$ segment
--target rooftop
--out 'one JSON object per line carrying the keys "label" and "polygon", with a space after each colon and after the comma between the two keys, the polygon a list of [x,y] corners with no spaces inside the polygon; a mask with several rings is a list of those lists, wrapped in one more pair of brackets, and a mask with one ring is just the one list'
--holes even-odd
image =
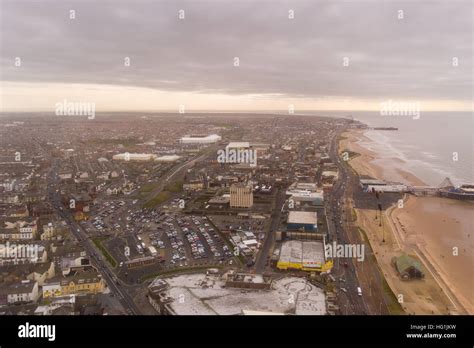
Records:
{"label": "rooftop", "polygon": [[317,224],[317,213],[315,212],[295,211],[290,211],[289,214],[287,222],[290,223],[296,223],[313,224]]}
{"label": "rooftop", "polygon": [[172,162],[177,160],[181,158],[180,156],[176,155],[163,155],[165,156],[161,156],[155,159],[155,161],[160,162]]}
{"label": "rooftop", "polygon": [[222,137],[216,134],[210,134],[212,135],[202,136],[194,136],[196,135],[189,136],[185,136],[180,139],[181,142],[195,142],[193,141],[200,142],[216,142],[222,139]]}
{"label": "rooftop", "polygon": [[248,142],[231,142],[225,147],[228,148],[248,148],[250,147],[250,143]]}
{"label": "rooftop", "polygon": [[306,265],[317,264],[323,265],[325,261],[324,252],[324,243],[317,241],[303,241],[291,240],[282,244],[280,252],[280,256],[279,261],[282,262],[297,263]]}
{"label": "rooftop", "polygon": [[[326,311],[324,292],[304,279],[295,277],[287,277],[273,281],[270,290],[261,290],[226,288],[223,280],[218,275],[192,274],[166,278],[167,282],[170,286],[166,293],[173,300],[169,305],[176,315],[240,315],[244,311],[261,311],[273,313],[279,313],[303,315],[324,315]],[[294,301],[288,301],[289,297],[294,297]]]}

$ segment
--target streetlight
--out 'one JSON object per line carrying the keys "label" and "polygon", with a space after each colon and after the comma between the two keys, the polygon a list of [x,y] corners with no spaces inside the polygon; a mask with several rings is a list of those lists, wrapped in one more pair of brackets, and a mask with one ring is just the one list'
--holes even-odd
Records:
{"label": "streetlight", "polygon": [[384,233],[384,229],[383,222],[382,211],[381,214],[381,218],[382,234],[382,238],[383,236],[382,242],[385,243]]}
{"label": "streetlight", "polygon": [[382,227],[382,241],[384,244],[385,240],[384,236],[383,219],[383,214],[382,207],[381,203],[378,203],[378,207],[380,212],[380,219],[379,226]]}

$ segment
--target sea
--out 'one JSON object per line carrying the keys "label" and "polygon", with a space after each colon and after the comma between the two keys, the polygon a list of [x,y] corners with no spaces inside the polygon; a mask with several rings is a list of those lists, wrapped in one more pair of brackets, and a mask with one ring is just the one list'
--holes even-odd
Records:
{"label": "sea", "polygon": [[382,158],[400,158],[404,164],[396,163],[399,168],[412,173],[429,185],[438,187],[445,178],[449,177],[455,186],[474,183],[474,114],[470,112],[420,112],[419,116],[383,115],[379,112],[350,112],[328,111],[326,112],[305,112],[301,114],[310,114],[335,117],[351,117],[371,127],[395,127],[399,130],[367,130],[364,134],[370,141],[362,142],[361,145],[376,153]]}

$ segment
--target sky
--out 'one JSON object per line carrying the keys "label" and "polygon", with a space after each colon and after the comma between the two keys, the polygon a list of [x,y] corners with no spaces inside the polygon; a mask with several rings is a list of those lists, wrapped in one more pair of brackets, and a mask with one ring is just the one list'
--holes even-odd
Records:
{"label": "sky", "polygon": [[407,1],[385,0],[296,0],[292,1],[268,0],[196,0],[190,1],[150,0],[62,0],[0,0],[0,103],[0,111],[53,111],[58,101],[95,103],[97,111],[177,111],[180,107],[186,110],[285,110],[291,106],[296,110],[378,110],[385,101],[420,103],[422,110],[472,110],[473,82],[473,36],[472,32],[473,4],[468,0],[415,0]]}

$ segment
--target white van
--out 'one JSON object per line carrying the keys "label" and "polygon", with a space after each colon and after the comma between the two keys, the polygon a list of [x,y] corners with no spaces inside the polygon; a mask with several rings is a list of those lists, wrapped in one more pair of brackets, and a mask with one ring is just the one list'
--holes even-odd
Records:
{"label": "white van", "polygon": [[362,296],[362,291],[360,287],[357,287],[357,292],[359,296]]}

